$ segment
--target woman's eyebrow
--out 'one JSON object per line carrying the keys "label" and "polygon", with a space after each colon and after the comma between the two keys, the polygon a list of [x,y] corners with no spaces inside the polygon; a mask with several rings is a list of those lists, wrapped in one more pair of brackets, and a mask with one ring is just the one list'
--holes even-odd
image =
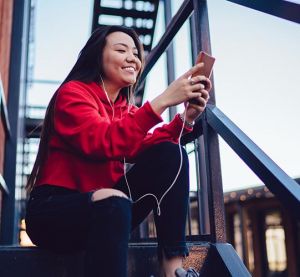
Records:
{"label": "woman's eyebrow", "polygon": [[[113,46],[117,45],[121,45],[127,48],[130,48],[127,44],[123,43],[116,43],[114,44],[113,45]],[[134,45],[133,49],[137,50],[137,49]]]}

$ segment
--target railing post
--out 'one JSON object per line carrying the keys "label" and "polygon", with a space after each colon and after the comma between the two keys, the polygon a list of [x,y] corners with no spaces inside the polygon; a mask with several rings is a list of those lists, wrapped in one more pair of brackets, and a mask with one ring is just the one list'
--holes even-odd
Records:
{"label": "railing post", "polygon": [[[203,136],[199,136],[201,137],[196,138],[194,142],[195,146],[195,154],[197,178],[197,195],[199,219],[199,234],[203,235],[204,234],[211,234],[210,227],[209,213],[208,190],[208,186],[206,174],[205,159],[204,154],[203,156],[204,150],[204,143]],[[192,14],[189,20],[190,24],[191,42],[191,51],[193,60],[192,63],[193,65],[198,53],[197,40],[197,35],[195,19],[195,14]]]}
{"label": "railing post", "polygon": [[[174,50],[173,42],[171,42],[166,52],[167,58],[167,72],[168,84],[169,84],[174,81],[175,77]],[[164,3],[165,26],[166,28],[170,22],[172,18],[172,11],[171,0],[165,0]],[[171,121],[176,114],[177,110],[176,106],[174,106],[169,108],[169,118]]]}
{"label": "railing post", "polygon": [[[206,222],[209,215],[210,228],[209,232],[211,235],[212,242],[226,242],[226,237],[224,211],[224,205],[222,183],[220,159],[218,136],[216,132],[207,124],[206,114],[202,119],[203,129],[203,135],[199,139],[198,147],[200,171],[200,186],[203,189],[207,189],[207,195],[209,210],[206,210],[202,203],[202,206],[205,210],[205,220]],[[207,0],[193,0],[194,10],[194,26],[192,29],[192,33],[197,34],[196,38],[192,39],[196,45],[196,54],[201,50],[211,54],[211,52],[208,17]],[[215,104],[215,94],[213,88],[210,93],[210,104]],[[203,225],[205,231],[208,232],[206,225]],[[194,53],[194,59],[195,57],[195,51]]]}

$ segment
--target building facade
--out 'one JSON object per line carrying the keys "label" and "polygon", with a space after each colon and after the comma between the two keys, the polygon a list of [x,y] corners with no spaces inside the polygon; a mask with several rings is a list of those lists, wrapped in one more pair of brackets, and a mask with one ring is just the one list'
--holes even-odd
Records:
{"label": "building facade", "polygon": [[[300,221],[296,219],[295,215],[284,207],[265,186],[251,188],[225,193],[224,198],[225,204],[227,241],[233,245],[252,275],[256,277],[287,276],[300,276],[300,262],[299,258],[300,252]],[[295,180],[300,184],[300,179]]]}
{"label": "building facade", "polygon": [[[4,166],[5,144],[8,135],[6,123],[7,119],[6,113],[5,113],[8,96],[9,78],[11,43],[12,27],[13,5],[13,0],[0,0],[0,91],[1,89],[0,100],[1,105],[0,108],[1,113],[0,128],[0,212],[2,209],[3,201],[2,201],[4,193],[7,193],[6,188],[6,183],[4,177]],[[0,219],[0,225],[1,223],[1,217]]]}

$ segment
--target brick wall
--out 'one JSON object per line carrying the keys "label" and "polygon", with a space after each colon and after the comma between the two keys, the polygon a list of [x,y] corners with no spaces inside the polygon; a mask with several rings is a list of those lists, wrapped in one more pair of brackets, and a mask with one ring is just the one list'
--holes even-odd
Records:
{"label": "brick wall", "polygon": [[[10,51],[11,45],[12,19],[13,4],[13,0],[0,0],[0,72],[3,86],[6,99],[7,99],[8,92],[9,70]],[[3,127],[2,120],[0,120],[0,174],[3,175],[4,150],[5,142],[5,135]],[[1,202],[2,196],[0,191],[0,215],[1,213],[1,206],[2,208]]]}

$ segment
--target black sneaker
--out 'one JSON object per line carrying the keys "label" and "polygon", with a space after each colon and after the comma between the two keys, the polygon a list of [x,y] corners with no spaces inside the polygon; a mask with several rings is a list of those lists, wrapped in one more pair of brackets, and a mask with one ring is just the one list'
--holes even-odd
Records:
{"label": "black sneaker", "polygon": [[182,268],[179,268],[175,270],[176,277],[198,277],[200,276],[199,273],[196,272],[195,269],[191,268],[190,267],[187,271]]}

